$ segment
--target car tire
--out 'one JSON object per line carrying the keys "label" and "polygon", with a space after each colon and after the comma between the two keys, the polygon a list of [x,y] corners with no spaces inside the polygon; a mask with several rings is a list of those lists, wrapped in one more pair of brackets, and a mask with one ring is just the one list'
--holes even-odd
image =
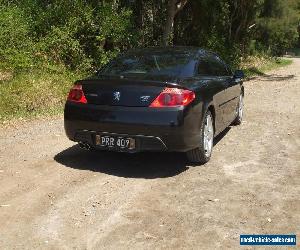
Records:
{"label": "car tire", "polygon": [[232,124],[232,125],[237,126],[241,124],[243,120],[244,108],[244,97],[243,93],[241,93],[239,99],[239,101],[236,112],[237,114],[236,118],[235,119]]}
{"label": "car tire", "polygon": [[201,128],[200,133],[200,142],[199,147],[196,148],[187,152],[186,155],[189,162],[203,164],[207,163],[210,160],[212,152],[214,135],[214,123],[212,113],[209,111],[207,111],[204,117]]}

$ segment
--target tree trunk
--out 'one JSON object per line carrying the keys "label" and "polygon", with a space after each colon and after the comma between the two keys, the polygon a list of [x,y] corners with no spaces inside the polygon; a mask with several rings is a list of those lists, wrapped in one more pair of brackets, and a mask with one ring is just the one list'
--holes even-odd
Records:
{"label": "tree trunk", "polygon": [[299,21],[298,28],[298,46],[300,49],[300,23]]}
{"label": "tree trunk", "polygon": [[170,0],[168,1],[167,12],[167,16],[163,34],[162,43],[165,46],[169,45],[171,35],[173,31],[174,21],[174,19],[176,15],[179,11],[183,9],[183,8],[186,4],[188,0]]}

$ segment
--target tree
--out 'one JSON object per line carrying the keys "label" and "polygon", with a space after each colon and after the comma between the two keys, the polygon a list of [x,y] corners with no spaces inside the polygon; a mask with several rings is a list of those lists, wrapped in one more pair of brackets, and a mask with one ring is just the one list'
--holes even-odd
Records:
{"label": "tree", "polygon": [[299,23],[300,15],[300,0],[265,0],[264,2],[263,9],[257,21],[258,23],[258,28],[256,38],[256,42],[259,46],[264,48],[267,52],[273,55],[279,55],[283,54],[286,50],[295,46],[297,42],[299,33],[298,35],[297,28]]}
{"label": "tree", "polygon": [[0,0],[0,62],[19,65],[33,65],[32,61],[44,61],[48,64],[62,64],[72,69],[83,70],[101,66],[119,53],[133,47],[145,47],[170,44],[202,47],[216,52],[229,62],[237,64],[242,56],[246,56],[252,53],[268,53],[272,55],[280,55],[287,49],[297,45],[298,37],[300,42],[300,31],[298,27],[300,19],[300,0],[156,0],[51,0]]}
{"label": "tree", "polygon": [[174,19],[177,14],[183,9],[186,4],[187,4],[188,0],[170,0],[168,1],[167,12],[166,23],[165,23],[162,41],[162,44],[165,46],[169,44],[171,35],[173,30],[174,24]]}

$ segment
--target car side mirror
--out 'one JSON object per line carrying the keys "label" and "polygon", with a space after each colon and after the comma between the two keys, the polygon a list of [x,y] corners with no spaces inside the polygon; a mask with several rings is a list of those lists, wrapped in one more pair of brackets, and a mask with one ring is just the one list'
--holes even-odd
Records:
{"label": "car side mirror", "polygon": [[245,75],[243,70],[236,70],[234,74],[234,78],[238,79],[242,79],[245,78]]}

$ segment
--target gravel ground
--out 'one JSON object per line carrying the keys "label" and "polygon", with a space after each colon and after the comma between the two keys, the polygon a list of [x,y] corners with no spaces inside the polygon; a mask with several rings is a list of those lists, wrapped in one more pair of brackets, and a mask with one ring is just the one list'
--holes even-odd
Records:
{"label": "gravel ground", "polygon": [[300,238],[300,100],[300,59],[294,59],[294,63],[287,67],[271,72],[267,75],[245,83],[245,121],[241,126],[230,128],[218,138],[211,161],[203,166],[189,166],[182,154],[160,153],[146,153],[131,155],[108,152],[89,153],[81,150],[65,137],[62,118],[32,121],[0,129],[0,249],[131,249],[218,249],[239,248],[239,234],[297,234]]}

